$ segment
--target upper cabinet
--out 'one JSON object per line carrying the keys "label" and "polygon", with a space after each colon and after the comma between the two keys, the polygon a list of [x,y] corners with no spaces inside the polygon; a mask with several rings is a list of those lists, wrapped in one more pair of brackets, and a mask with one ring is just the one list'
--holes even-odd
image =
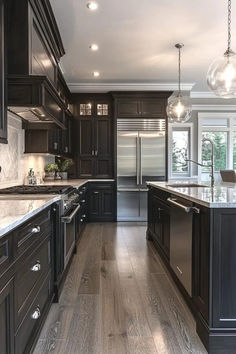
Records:
{"label": "upper cabinet", "polygon": [[76,160],[77,176],[83,178],[108,178],[113,176],[113,117],[111,107],[111,100],[109,95],[100,96],[95,95],[92,97],[87,98],[80,95],[79,96],[75,95],[74,103],[76,108],[75,115],[76,117],[73,131],[74,137],[73,142],[74,151]]}
{"label": "upper cabinet", "polygon": [[6,78],[5,71],[6,66],[5,63],[6,59],[5,34],[5,28],[4,24],[5,14],[5,4],[4,0],[0,0],[0,54],[1,58],[0,63],[1,63],[0,70],[0,124],[0,143],[7,143],[7,114],[6,110],[7,104],[6,100],[7,94]]}
{"label": "upper cabinet", "polygon": [[70,103],[71,95],[59,67],[59,63],[60,59],[65,53],[59,32],[49,0],[7,0],[7,23],[8,49],[8,105],[9,109],[30,123],[40,122],[53,123],[58,127],[65,129],[64,113],[73,114]]}
{"label": "upper cabinet", "polygon": [[122,93],[113,93],[113,97],[115,98],[115,112],[116,118],[166,118],[166,112],[167,98],[170,96],[171,92],[142,93],[138,92],[132,93],[126,93],[120,92]]}

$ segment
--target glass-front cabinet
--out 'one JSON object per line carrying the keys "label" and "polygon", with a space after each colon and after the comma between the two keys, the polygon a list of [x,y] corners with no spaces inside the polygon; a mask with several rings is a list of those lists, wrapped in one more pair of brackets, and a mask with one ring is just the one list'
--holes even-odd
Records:
{"label": "glass-front cabinet", "polygon": [[109,108],[109,104],[107,103],[87,102],[89,103],[80,103],[79,108],[79,115],[82,116],[108,116],[110,115]]}

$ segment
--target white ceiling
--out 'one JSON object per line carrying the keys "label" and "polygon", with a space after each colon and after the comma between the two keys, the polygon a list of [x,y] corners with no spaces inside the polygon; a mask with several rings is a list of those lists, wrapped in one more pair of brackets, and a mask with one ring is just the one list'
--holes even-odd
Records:
{"label": "white ceiling", "polygon": [[[65,77],[68,83],[113,83],[173,83],[177,81],[177,51],[174,47],[175,43],[181,42],[185,44],[182,61],[182,82],[187,83],[196,83],[193,91],[208,91],[205,78],[208,67],[212,60],[223,53],[226,48],[227,30],[227,0],[97,0],[99,7],[97,11],[91,11],[86,8],[87,0],[51,0],[52,5],[66,51],[66,55],[62,59],[61,63],[65,72]],[[232,48],[236,50],[236,10],[236,4],[232,2],[233,19]],[[89,45],[94,42],[99,45],[99,51],[93,52],[89,49]],[[96,70],[100,71],[101,76],[94,79],[91,73]]]}

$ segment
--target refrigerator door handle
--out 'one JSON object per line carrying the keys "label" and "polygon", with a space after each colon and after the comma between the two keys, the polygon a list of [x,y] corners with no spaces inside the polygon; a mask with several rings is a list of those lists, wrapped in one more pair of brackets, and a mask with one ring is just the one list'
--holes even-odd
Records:
{"label": "refrigerator door handle", "polygon": [[139,166],[140,162],[139,155],[139,137],[136,137],[136,184],[139,185],[139,171],[140,167]]}
{"label": "refrigerator door handle", "polygon": [[142,137],[140,137],[139,148],[139,152],[140,168],[140,183],[142,186],[143,181],[142,170]]}

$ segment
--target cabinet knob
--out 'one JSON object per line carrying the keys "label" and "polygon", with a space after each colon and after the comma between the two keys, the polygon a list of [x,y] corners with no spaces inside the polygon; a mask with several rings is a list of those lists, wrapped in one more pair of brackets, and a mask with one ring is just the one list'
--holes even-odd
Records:
{"label": "cabinet knob", "polygon": [[85,203],[87,201],[83,200],[82,199],[81,203]]}
{"label": "cabinet knob", "polygon": [[97,191],[92,192],[95,194],[99,194],[99,192]]}
{"label": "cabinet knob", "polygon": [[40,226],[36,226],[32,228],[32,233],[36,233],[35,234],[40,232],[41,229]]}
{"label": "cabinet knob", "polygon": [[99,155],[98,154],[98,150],[95,150],[95,156]]}
{"label": "cabinet knob", "polygon": [[85,218],[87,216],[84,214],[83,213],[82,218]]}
{"label": "cabinet knob", "polygon": [[33,313],[32,312],[31,318],[35,320],[37,320],[41,315],[40,308],[38,305],[37,307]]}
{"label": "cabinet knob", "polygon": [[69,150],[67,146],[66,146],[64,150],[65,153],[68,153]]}
{"label": "cabinet knob", "polygon": [[57,150],[58,148],[58,143],[56,142],[53,143],[54,150]]}
{"label": "cabinet knob", "polygon": [[81,217],[80,221],[83,222],[84,221]]}
{"label": "cabinet knob", "polygon": [[37,272],[41,270],[41,266],[40,261],[37,261],[36,264],[31,267],[31,271],[33,272]]}

